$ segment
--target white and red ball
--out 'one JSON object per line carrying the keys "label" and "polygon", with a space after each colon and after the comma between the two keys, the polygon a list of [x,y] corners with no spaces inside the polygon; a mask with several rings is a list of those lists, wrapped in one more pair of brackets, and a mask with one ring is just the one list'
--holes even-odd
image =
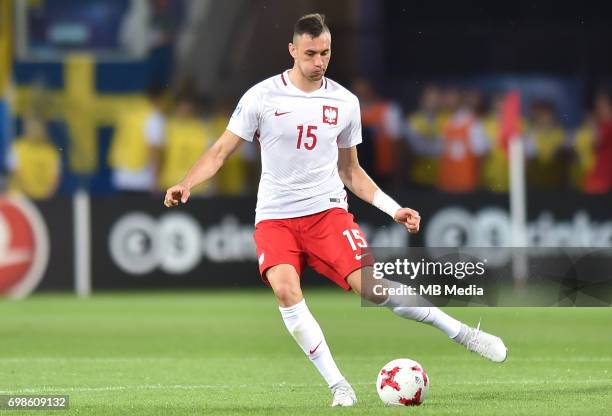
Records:
{"label": "white and red ball", "polygon": [[413,360],[403,358],[394,360],[388,363],[379,371],[376,384],[378,394],[382,401],[387,405],[410,406],[418,406],[424,401],[427,395],[429,387],[429,379],[426,372],[420,364]]}

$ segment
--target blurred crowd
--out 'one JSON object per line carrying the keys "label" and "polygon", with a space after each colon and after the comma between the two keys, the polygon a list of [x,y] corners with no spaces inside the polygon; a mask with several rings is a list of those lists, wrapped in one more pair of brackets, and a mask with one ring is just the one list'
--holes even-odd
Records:
{"label": "blurred crowd", "polygon": [[[44,99],[23,113],[6,161],[9,188],[39,200],[85,187],[92,192],[140,192],[158,194],[181,179],[189,168],[224,130],[238,98],[207,99],[195,93],[196,89],[181,81],[186,75],[178,71],[178,55],[189,56],[188,43],[198,38],[196,12],[208,9],[199,2],[149,0],[117,6],[117,37],[122,49],[146,63],[147,80],[153,84],[138,99],[119,97],[121,103],[111,109],[110,116],[87,131],[80,121],[98,110],[80,106],[92,97],[67,105],[65,111],[77,116],[68,123],[65,117],[57,117],[70,126],[58,134],[44,108],[51,107]],[[502,120],[505,93],[492,94],[473,88],[461,88],[456,85],[425,85],[417,97],[399,97],[396,90],[392,95],[416,103],[405,107],[384,97],[368,79],[356,79],[347,86],[360,98],[364,141],[358,148],[361,165],[387,191],[423,189],[454,193],[481,191],[504,193],[509,191],[508,139]],[[524,145],[527,185],[532,190],[572,190],[588,193],[612,193],[612,105],[610,92],[601,90],[589,103],[578,126],[569,126],[559,113],[558,103],[548,99],[523,99],[517,132]],[[215,178],[194,192],[201,195],[251,195],[256,192],[259,174],[259,152],[257,141],[245,145],[229,159]],[[95,13],[99,8],[91,6],[89,25],[106,25],[105,15]],[[32,8],[34,22],[45,14],[44,4]],[[72,8],[58,9],[56,5],[49,17],[61,12],[71,16]],[[95,172],[75,169],[80,159]],[[89,78],[76,70],[77,85]],[[111,128],[110,138],[99,134],[109,123]],[[90,155],[84,155],[80,146],[94,148]]]}
{"label": "blurred crowd", "polygon": [[[416,109],[405,114],[398,105],[379,96],[369,81],[357,80],[353,85],[353,91],[360,97],[364,140],[358,151],[361,163],[381,186],[392,189],[420,188],[437,189],[445,192],[458,193],[478,191],[505,192],[509,191],[508,141],[503,134],[502,105],[506,94],[501,93],[488,96],[476,89],[463,89],[453,86],[440,87],[432,84],[423,88]],[[612,191],[612,97],[608,91],[603,90],[597,93],[590,108],[585,111],[581,125],[574,129],[568,129],[562,124],[554,102],[542,99],[530,101],[517,118],[518,136],[524,143],[527,187],[533,190],[557,190],[570,189],[587,193],[606,193]]]}
{"label": "blurred crowd", "polygon": [[[180,181],[199,157],[224,132],[235,102],[223,101],[215,103],[192,92],[193,88],[185,88],[173,94],[156,83],[148,89],[140,99],[126,101],[126,105],[117,111],[110,142],[103,161],[103,170],[108,170],[111,192],[148,193],[156,195]],[[59,188],[63,175],[74,175],[62,160],[64,150],[56,145],[43,118],[34,111],[22,118],[22,134],[13,140],[8,155],[9,191],[22,193],[33,199],[45,199],[54,195]],[[250,194],[256,189],[259,164],[257,150],[250,146],[244,146],[227,160],[222,171],[211,181],[193,190],[194,195],[237,195]],[[84,179],[78,187],[89,187],[92,192],[96,192],[89,177]]]}
{"label": "blurred crowd", "polygon": [[[123,113],[119,119],[113,137],[108,160],[112,170],[112,182],[117,191],[162,193],[169,187],[178,183],[185,175],[187,171],[224,131],[229,121],[229,116],[233,109],[233,103],[221,102],[214,105],[208,100],[193,93],[188,89],[173,96],[156,86],[148,90],[147,99],[140,107]],[[249,194],[256,186],[253,173],[257,168],[258,160],[253,146],[243,146],[227,160],[222,170],[211,180],[193,190],[194,195],[234,195]]]}
{"label": "blurred crowd", "polygon": [[[364,141],[358,148],[361,164],[380,186],[389,191],[419,189],[429,189],[455,193],[479,191],[507,192],[509,188],[507,142],[502,138],[501,111],[504,94],[488,96],[475,89],[467,90],[452,86],[427,85],[422,89],[417,107],[405,114],[399,105],[380,96],[369,80],[357,79],[350,88],[360,98]],[[224,130],[237,99],[214,102],[195,95],[189,87],[174,94],[158,86],[151,86],[143,97],[117,116],[106,158],[113,190],[117,192],[143,192],[157,194],[181,180],[188,169]],[[527,185],[531,190],[552,190],[571,189],[587,193],[606,193],[612,191],[612,98],[608,91],[600,91],[595,97],[580,126],[574,129],[564,128],[553,101],[534,100],[523,109],[519,122],[519,136],[524,142]],[[13,141],[9,154],[9,188],[26,194],[35,199],[45,199],[55,194],[63,171],[60,150],[52,144],[44,121],[31,114],[24,117],[21,135]],[[245,145],[229,159],[215,179],[193,191],[197,195],[247,195],[256,193],[259,171],[259,150],[256,143]]]}

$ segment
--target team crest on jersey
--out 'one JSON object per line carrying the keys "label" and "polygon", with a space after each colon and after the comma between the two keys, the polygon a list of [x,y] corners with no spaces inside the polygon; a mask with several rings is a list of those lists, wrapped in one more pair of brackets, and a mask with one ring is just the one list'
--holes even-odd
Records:
{"label": "team crest on jersey", "polygon": [[326,123],[332,125],[337,125],[338,117],[338,107],[326,106],[324,104],[323,109],[323,123]]}

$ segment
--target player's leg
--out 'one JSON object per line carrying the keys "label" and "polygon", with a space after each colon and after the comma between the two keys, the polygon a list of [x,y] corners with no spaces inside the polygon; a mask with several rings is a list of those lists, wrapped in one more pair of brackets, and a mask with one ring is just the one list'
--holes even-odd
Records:
{"label": "player's leg", "polygon": [[266,277],[275,294],[283,320],[288,330],[300,347],[322,375],[332,392],[334,399],[333,406],[352,406],[356,400],[347,398],[340,394],[347,383],[336,365],[319,324],[308,309],[302,294],[299,275],[293,266],[288,264],[278,264],[266,270]]}
{"label": "player's leg", "polygon": [[[453,318],[438,308],[432,307],[401,306],[393,302],[389,297],[376,295],[372,287],[364,287],[374,282],[381,283],[367,276],[372,276],[372,267],[366,267],[354,271],[346,279],[354,292],[360,295],[363,294],[363,298],[381,306],[386,306],[395,314],[403,318],[425,323],[429,324],[440,330],[453,339],[459,335],[461,330],[461,322]],[[362,272],[365,277],[362,280]]]}
{"label": "player's leg", "polygon": [[[395,299],[391,296],[387,297],[376,295],[372,285],[382,282],[372,278],[372,267],[364,267],[350,273],[346,279],[353,291],[368,300],[378,305],[387,307],[395,314],[403,318],[429,324],[442,331],[450,338],[463,345],[469,350],[477,353],[495,362],[503,362],[507,355],[507,350],[503,342],[500,338],[487,333],[478,328],[473,328],[457,320],[436,307],[408,306],[400,299]],[[392,282],[385,280],[391,286]]]}
{"label": "player's leg", "polygon": [[[350,213],[339,209],[331,209],[313,219],[308,231],[302,239],[305,243],[308,264],[346,290],[352,289],[361,295],[362,291],[365,298],[373,302],[387,307],[400,317],[430,324],[447,334],[450,338],[485,357],[496,362],[504,361],[508,352],[501,339],[475,328],[463,324],[436,307],[430,306],[425,307],[408,305],[405,298],[391,296],[385,299],[375,295],[373,289],[362,287],[362,283],[373,287],[375,280],[372,273],[373,258],[364,235]],[[387,285],[392,286],[398,284],[387,280]],[[360,278],[363,270],[365,279]],[[312,240],[308,241],[309,234]]]}
{"label": "player's leg", "polygon": [[257,251],[260,273],[264,282],[272,288],[275,294],[284,323],[290,333],[304,352],[322,375],[333,392],[344,380],[333,359],[320,327],[310,312],[303,297],[300,284],[300,277],[303,267],[303,253],[297,237],[294,218],[285,220],[271,220],[263,221],[257,224],[254,235]]}
{"label": "player's leg", "polygon": [[266,278],[270,285],[275,295],[280,308],[290,308],[304,300],[300,284],[300,279],[297,272],[293,266],[289,264],[279,264],[269,268],[266,272]]}

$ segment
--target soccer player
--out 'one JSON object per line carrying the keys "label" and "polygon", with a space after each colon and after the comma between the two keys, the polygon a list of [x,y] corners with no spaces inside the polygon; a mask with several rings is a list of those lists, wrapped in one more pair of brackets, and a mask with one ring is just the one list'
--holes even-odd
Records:
{"label": "soccer player", "polygon": [[[332,406],[353,406],[357,401],[354,391],[337,367],[321,329],[305,303],[300,286],[300,276],[305,266],[310,266],[344,289],[362,293],[361,273],[369,271],[367,241],[348,210],[346,188],[362,199],[382,210],[412,233],[419,232],[420,217],[417,211],[402,207],[379,188],[359,165],[356,147],[362,140],[359,102],[355,96],[337,83],[324,76],[331,57],[331,35],[322,15],[312,14],[301,17],[295,25],[292,42],[287,46],[294,61],[293,67],[254,86],[243,95],[230,119],[227,129],[210,149],[205,152],[180,183],[167,190],[164,203],[169,207],[187,202],[192,187],[213,177],[231,153],[244,141],[259,140],[261,147],[262,170],[257,199],[254,237],[262,279],[271,287],[277,299],[281,315],[288,330],[324,378],[332,393]],[[450,338],[492,361],[501,362],[506,359],[506,347],[499,338],[463,324],[435,307],[404,307],[390,296],[388,299],[372,298],[374,302],[385,305],[401,317],[427,323],[446,333]]]}

